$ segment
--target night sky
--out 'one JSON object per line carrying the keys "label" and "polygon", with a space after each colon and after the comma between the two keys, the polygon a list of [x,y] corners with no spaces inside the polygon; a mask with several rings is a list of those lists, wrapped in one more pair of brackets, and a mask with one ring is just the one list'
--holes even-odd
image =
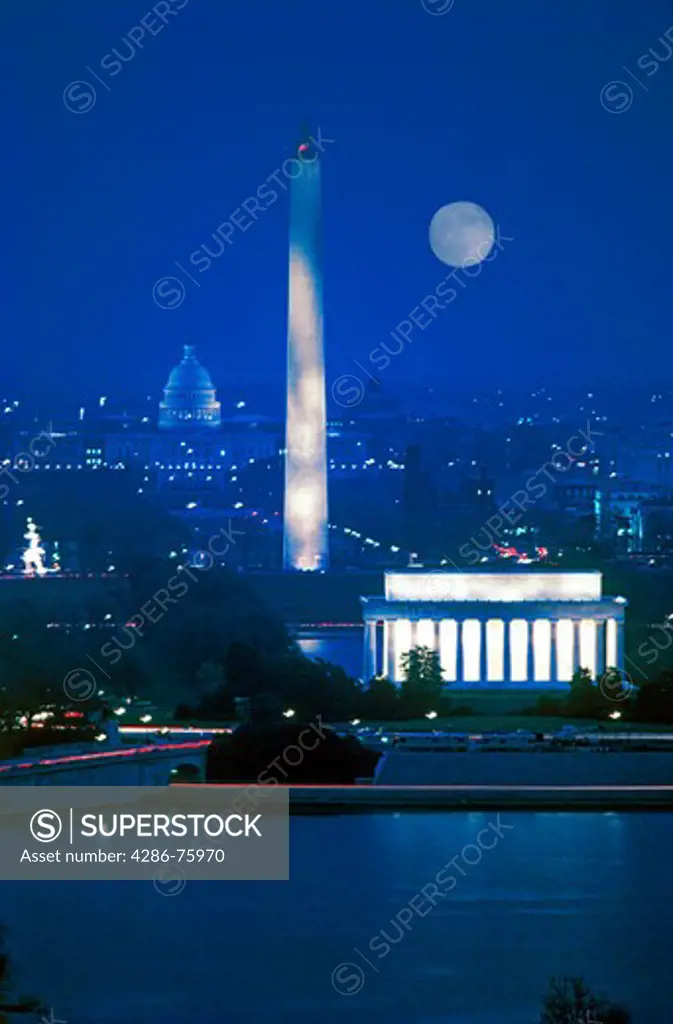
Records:
{"label": "night sky", "polygon": [[[665,30],[673,37],[671,0],[542,3],[538,0],[457,0],[446,14],[429,14],[418,0],[174,0],[164,28],[154,14],[134,56],[112,77],[115,46],[127,59],[133,51],[124,38],[151,9],[150,1],[26,0],[4,5],[0,18],[4,106],[4,393],[137,394],[158,390],[189,339],[220,386],[282,385],[285,369],[288,195],[284,192],[226,251],[194,284],[178,271],[219,225],[291,155],[306,121],[332,140],[323,157],[327,381],[352,370],[449,273],[428,248],[428,221],[442,204],[465,199],[484,205],[510,242],[429,329],[415,332],[413,344],[385,370],[385,387],[403,395],[406,384],[457,390],[546,383],[562,387],[609,378],[663,384],[670,363],[671,149],[673,63],[637,62],[651,48],[666,57]],[[184,281],[187,294],[178,309],[159,309],[151,296],[155,281],[173,273]],[[79,79],[96,88],[94,108],[75,114],[64,105],[64,90]],[[614,79],[630,84],[632,102],[622,85],[600,91]],[[69,94],[72,105],[86,105],[80,88]],[[425,0],[437,12],[449,0]]]}

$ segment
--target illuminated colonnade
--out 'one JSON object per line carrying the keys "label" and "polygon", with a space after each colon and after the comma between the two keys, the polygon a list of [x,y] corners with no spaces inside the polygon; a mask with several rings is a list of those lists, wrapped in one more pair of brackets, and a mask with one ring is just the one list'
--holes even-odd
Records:
{"label": "illuminated colonnade", "polygon": [[577,668],[587,668],[595,680],[609,667],[623,668],[624,599],[601,597],[601,573],[386,573],[386,597],[363,597],[365,627],[363,679],[383,674],[397,683],[403,679],[402,656],[414,646],[425,646],[438,653],[444,680],[449,684],[492,687],[519,686],[566,688]]}

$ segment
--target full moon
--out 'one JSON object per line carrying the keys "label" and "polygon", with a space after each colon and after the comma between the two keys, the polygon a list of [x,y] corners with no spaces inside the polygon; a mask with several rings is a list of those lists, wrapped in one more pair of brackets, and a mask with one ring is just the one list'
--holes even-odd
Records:
{"label": "full moon", "polygon": [[438,259],[449,266],[462,267],[482,262],[489,254],[493,246],[495,238],[495,226],[489,214],[479,205],[469,202],[455,202],[442,207],[435,213],[430,224],[429,233],[430,246]]}

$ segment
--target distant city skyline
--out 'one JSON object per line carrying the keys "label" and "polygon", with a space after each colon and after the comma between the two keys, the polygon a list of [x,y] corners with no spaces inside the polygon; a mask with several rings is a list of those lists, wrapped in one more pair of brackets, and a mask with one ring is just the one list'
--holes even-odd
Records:
{"label": "distant city skyline", "polygon": [[[403,416],[421,416],[426,419],[454,418],[481,425],[516,423],[522,418],[542,423],[551,422],[556,418],[574,420],[581,414],[606,415],[612,428],[628,429],[647,422],[673,422],[673,388],[635,382],[622,382],[606,379],[591,385],[581,382],[563,387],[553,382],[531,390],[530,386],[491,387],[477,381],[470,389],[458,386],[409,382],[404,386],[382,373],[380,386],[368,381],[361,400],[352,406],[336,403],[328,388],[327,397],[328,419],[348,420],[370,415],[376,407],[383,405]],[[157,354],[149,387],[142,387],[136,378],[95,390],[67,380],[56,390],[38,381],[30,387],[25,380],[13,390],[5,386],[0,394],[0,422],[38,415],[77,415],[83,407],[87,418],[126,413],[130,415],[150,415],[155,422],[168,371],[178,362],[186,344],[190,343],[211,374],[224,419],[235,416],[254,414],[284,422],[286,393],[285,376],[271,383],[242,376],[234,380],[225,373],[222,378],[211,370],[216,362],[216,347],[200,341],[191,334],[170,352]]]}

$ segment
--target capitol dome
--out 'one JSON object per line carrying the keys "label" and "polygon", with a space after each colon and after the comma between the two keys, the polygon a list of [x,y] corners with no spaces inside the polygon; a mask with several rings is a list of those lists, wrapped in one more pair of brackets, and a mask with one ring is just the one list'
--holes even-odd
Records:
{"label": "capitol dome", "polygon": [[221,413],[220,404],[216,398],[216,391],[209,373],[196,359],[194,346],[185,344],[183,360],[171,371],[164,393],[164,398],[159,407],[159,429],[219,428],[221,424]]}

